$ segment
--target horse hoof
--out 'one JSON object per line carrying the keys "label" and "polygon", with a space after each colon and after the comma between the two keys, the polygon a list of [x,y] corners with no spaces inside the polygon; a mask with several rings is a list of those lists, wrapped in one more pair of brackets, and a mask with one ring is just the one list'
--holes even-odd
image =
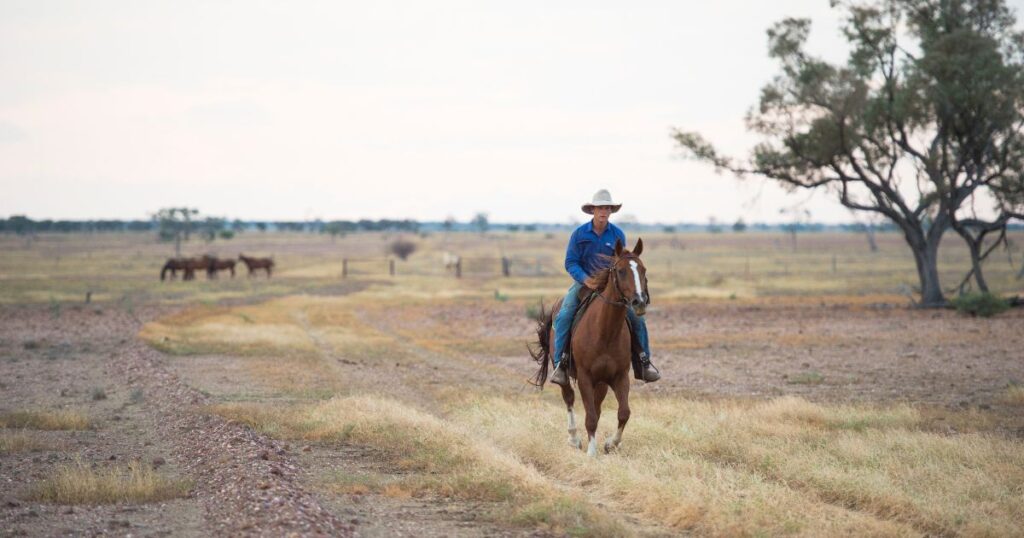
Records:
{"label": "horse hoof", "polygon": [[615,448],[614,444],[610,442],[606,442],[604,446],[604,450],[606,454],[607,454],[611,453]]}
{"label": "horse hoof", "polygon": [[582,450],[583,446],[582,441],[578,439],[574,439],[570,438],[568,441],[569,446],[578,450]]}

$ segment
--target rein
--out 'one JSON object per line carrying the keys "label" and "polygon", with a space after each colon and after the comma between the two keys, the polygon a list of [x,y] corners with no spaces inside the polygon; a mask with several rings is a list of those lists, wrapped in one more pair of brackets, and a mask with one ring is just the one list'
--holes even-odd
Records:
{"label": "rein", "polygon": [[625,294],[623,293],[619,284],[619,280],[614,266],[613,266],[607,270],[610,271],[612,280],[614,281],[615,290],[619,293],[620,301],[612,301],[605,298],[601,292],[603,289],[597,293],[597,297],[607,304],[615,306],[629,307],[629,303],[625,300]]}

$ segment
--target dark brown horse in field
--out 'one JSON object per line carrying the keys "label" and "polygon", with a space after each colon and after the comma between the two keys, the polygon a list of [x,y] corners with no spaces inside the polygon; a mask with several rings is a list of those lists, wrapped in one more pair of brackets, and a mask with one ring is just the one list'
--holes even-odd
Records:
{"label": "dark brown horse in field", "polygon": [[208,257],[204,256],[195,258],[172,258],[168,259],[161,271],[160,279],[164,281],[169,271],[173,280],[176,276],[177,271],[184,271],[183,280],[195,280],[195,270],[204,270],[208,268],[209,262]]}
{"label": "dark brown horse in field", "polygon": [[206,256],[208,264],[207,267],[207,275],[209,279],[217,278],[218,271],[226,270],[230,271],[231,278],[235,278],[235,269],[236,261],[233,259],[220,259],[210,256]]}
{"label": "dark brown horse in field", "polygon": [[239,254],[239,259],[248,267],[248,274],[251,278],[257,269],[265,269],[268,279],[271,275],[272,269],[274,265],[274,262],[272,258],[257,258],[244,256],[243,254]]}
{"label": "dark brown horse in field", "polygon": [[[583,314],[571,339],[572,362],[569,368],[569,377],[576,380],[585,410],[585,425],[589,440],[587,450],[589,456],[597,456],[596,432],[602,404],[610,387],[618,401],[618,427],[616,433],[604,445],[605,452],[610,452],[620,444],[624,428],[630,416],[629,401],[631,358],[631,337],[627,325],[627,308],[632,307],[638,315],[643,315],[648,294],[644,266],[639,257],[643,249],[642,240],[638,240],[632,252],[628,251],[618,241],[608,267],[586,281],[588,289],[597,290],[599,294]],[[542,310],[538,331],[539,350],[530,353],[541,366],[533,380],[540,387],[546,381],[550,362],[550,345],[553,340],[553,317],[562,304],[559,299],[550,310]],[[573,408],[576,393],[570,385],[561,387],[563,399],[567,407],[569,442],[572,447],[583,448],[578,436]]]}
{"label": "dark brown horse in field", "polygon": [[160,274],[160,280],[163,281],[167,278],[167,274],[169,271],[171,280],[175,279],[179,270],[185,270],[184,259],[182,258],[169,258],[163,267]]}

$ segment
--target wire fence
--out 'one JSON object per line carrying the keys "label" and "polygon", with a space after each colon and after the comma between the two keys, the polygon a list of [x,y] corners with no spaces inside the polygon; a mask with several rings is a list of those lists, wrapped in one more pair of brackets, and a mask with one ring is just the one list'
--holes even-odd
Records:
{"label": "wire fence", "polygon": [[428,265],[419,264],[413,265],[402,264],[393,258],[342,258],[342,278],[357,276],[390,276],[405,275],[428,276],[449,276],[453,278],[474,277],[512,277],[549,276],[558,272],[558,268],[552,266],[549,259],[538,257],[509,256],[501,257],[474,256],[470,257],[452,256],[440,263]]}

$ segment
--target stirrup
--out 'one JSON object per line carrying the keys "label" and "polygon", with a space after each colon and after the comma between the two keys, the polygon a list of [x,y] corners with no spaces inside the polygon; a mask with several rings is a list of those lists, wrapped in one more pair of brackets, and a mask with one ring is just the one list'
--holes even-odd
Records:
{"label": "stirrup", "polygon": [[[640,359],[642,371],[641,372],[641,378],[646,382],[654,382],[660,380],[661,376],[660,371],[656,366],[654,366],[649,357],[645,354],[641,353]],[[648,380],[646,375],[650,369],[653,369],[653,379]]]}
{"label": "stirrup", "polygon": [[551,378],[551,382],[561,386],[565,386],[569,384],[568,375],[567,358],[563,357],[555,367],[554,371]]}

